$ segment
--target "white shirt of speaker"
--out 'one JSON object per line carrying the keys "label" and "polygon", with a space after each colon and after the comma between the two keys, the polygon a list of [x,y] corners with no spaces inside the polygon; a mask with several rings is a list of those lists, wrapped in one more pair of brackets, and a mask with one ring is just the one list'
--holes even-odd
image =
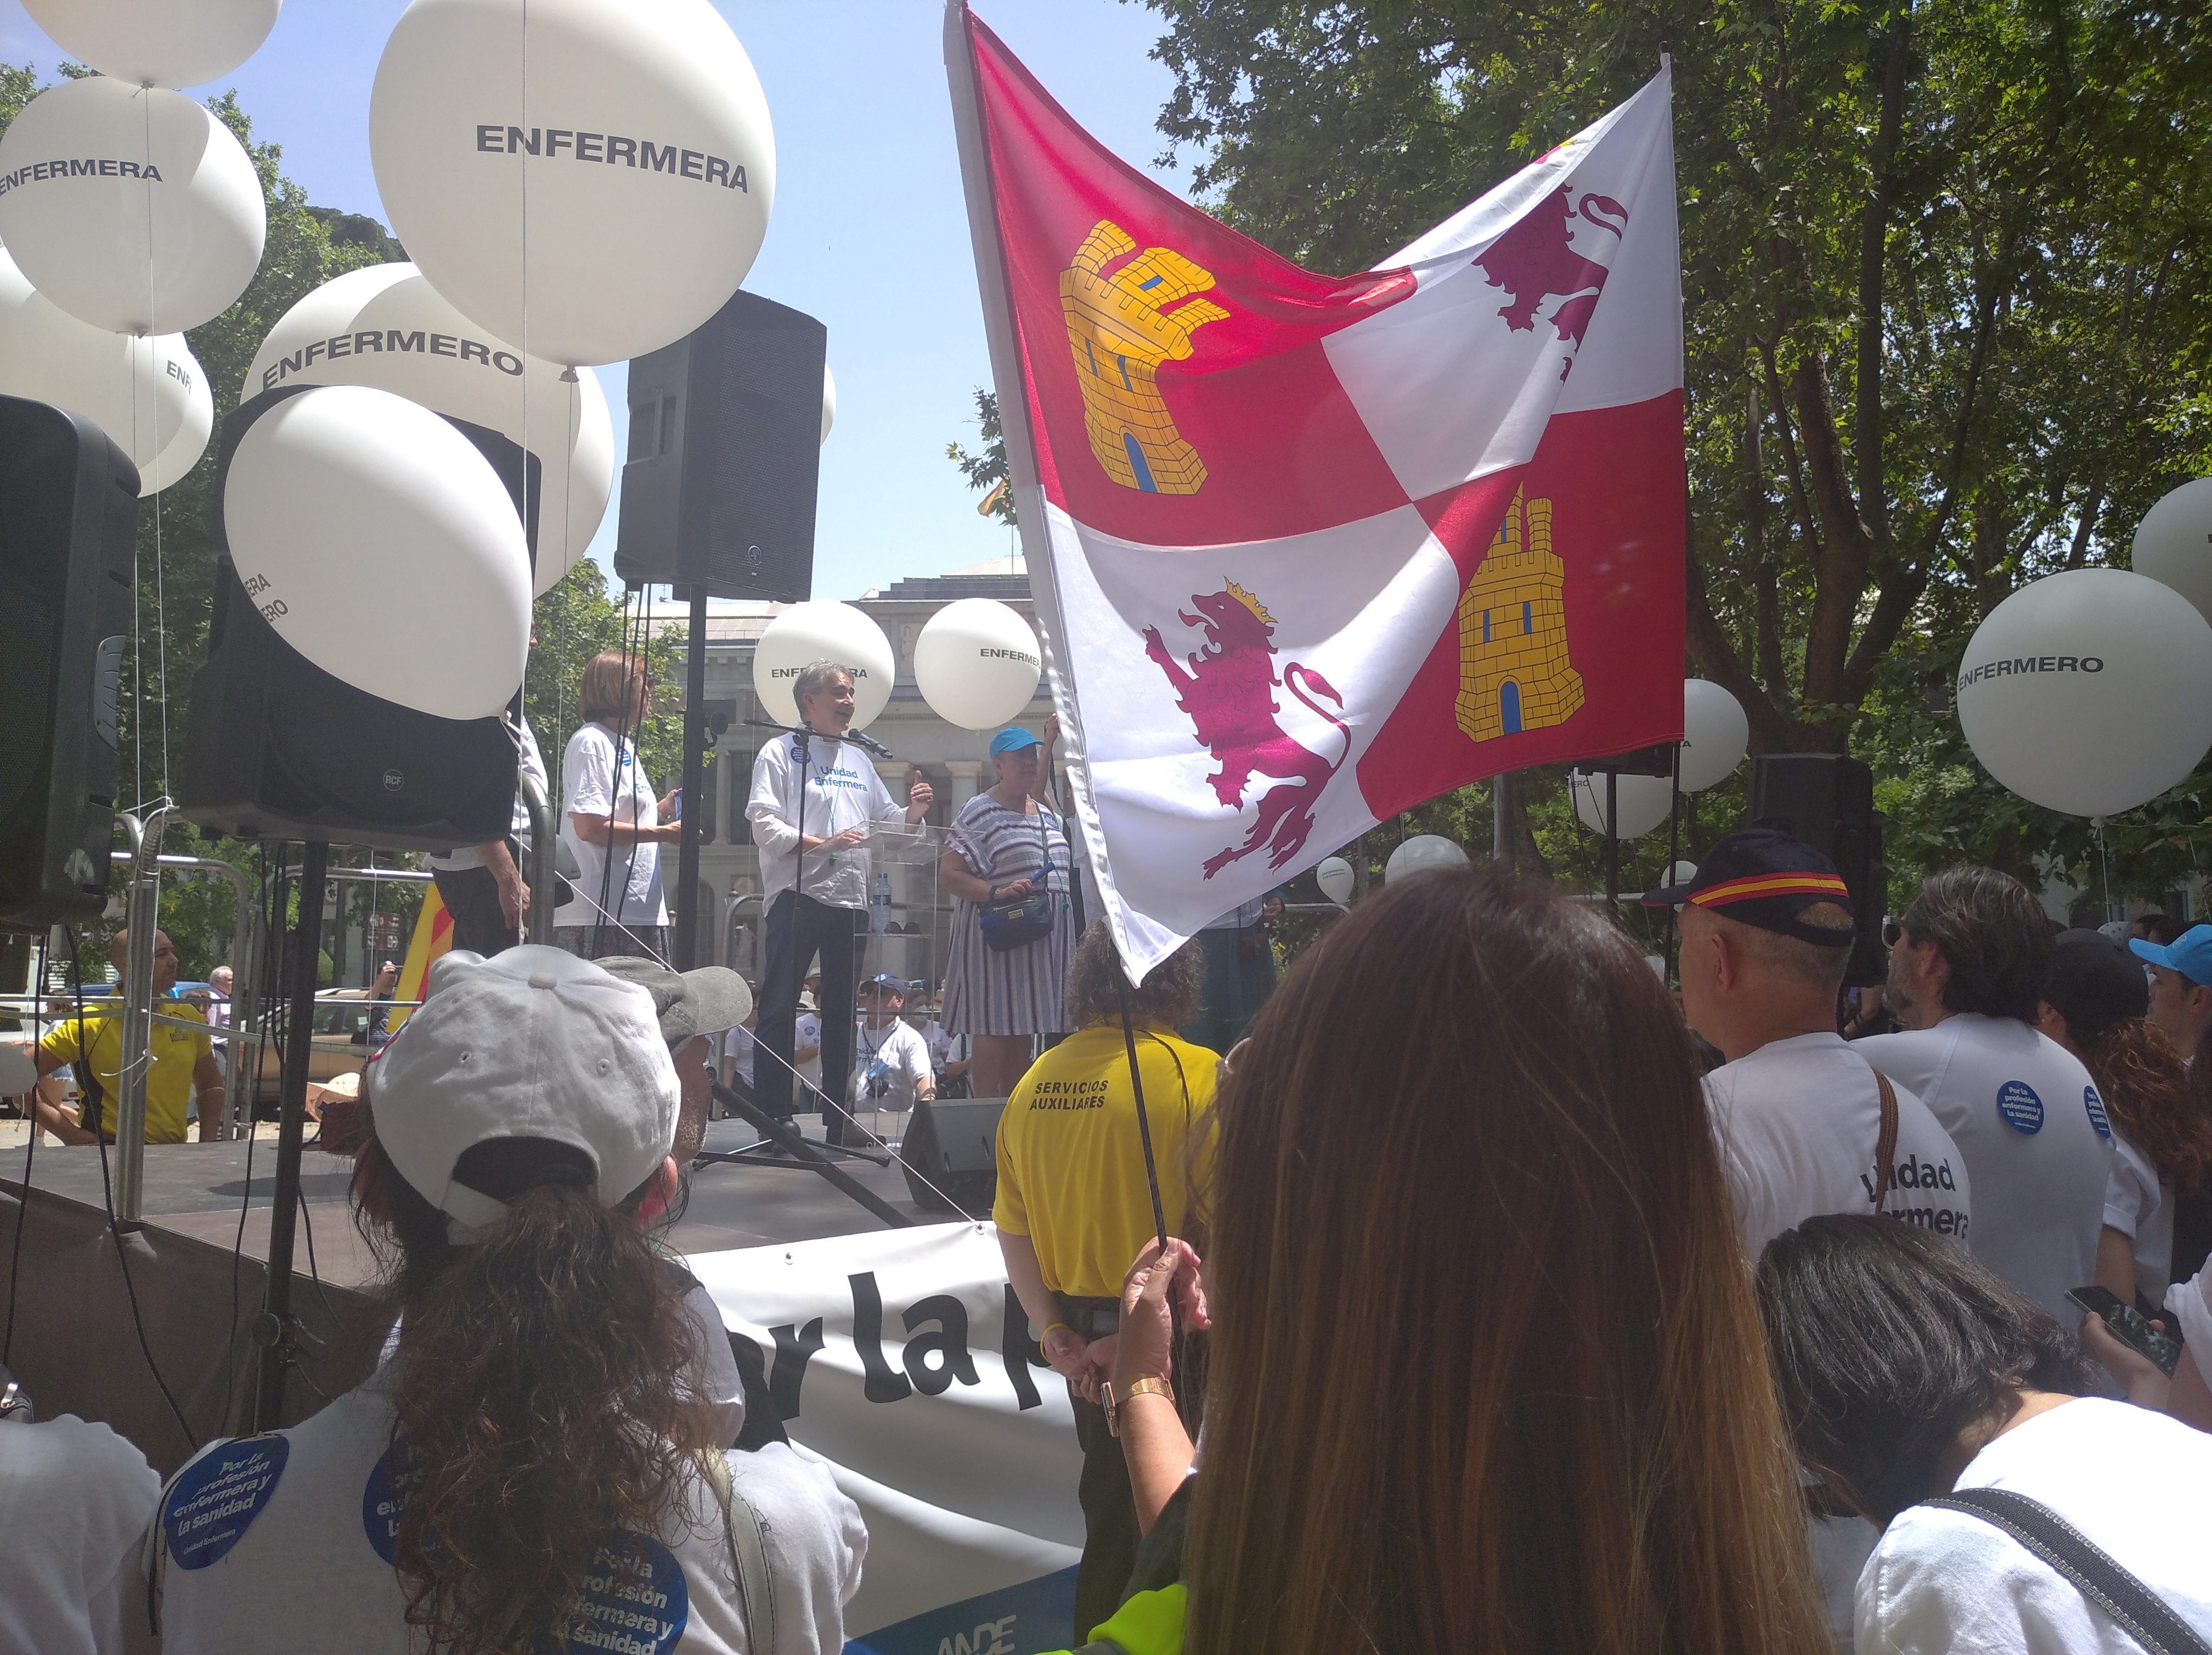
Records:
{"label": "white shirt of speaker", "polygon": [[604,516],[613,485],[614,441],[608,406],[596,374],[580,368],[570,380],[558,364],[525,355],[461,316],[410,263],[392,263],[347,272],[303,296],[269,332],[239,390],[240,401],[290,384],[362,385],[401,395],[437,413],[497,430],[539,459],[541,472],[535,594],[544,595],[582,558]]}
{"label": "white shirt of speaker", "polygon": [[522,683],[531,621],[531,575],[522,528],[506,488],[476,448],[443,418],[406,399],[380,390],[352,386],[319,387],[275,405],[240,437],[226,478],[222,508],[231,555],[246,594],[289,644],[341,681],[390,702],[439,716],[465,720],[499,714]]}
{"label": "white shirt of speaker", "polygon": [[23,0],[24,9],[45,32],[72,58],[128,84],[173,88],[202,84],[229,73],[252,57],[269,34],[278,16],[282,0]]}
{"label": "white shirt of speaker", "polygon": [[57,405],[91,420],[126,453],[138,469],[142,497],[166,487],[191,470],[206,447],[213,426],[213,399],[204,374],[179,332],[139,338],[102,330],[71,316],[37,291],[0,248],[0,392]]}
{"label": "white shirt of speaker", "polygon": [[2000,603],[1978,627],[1963,655],[1955,692],[1961,731],[1975,755],[1997,782],[2031,802],[2076,816],[2111,815],[2144,803],[2186,779],[2212,746],[2212,624],[2175,590],[2143,575],[2107,568],[2064,571],[2028,583]]}
{"label": "white shirt of speaker", "polygon": [[725,305],[754,262],[769,221],[775,180],[773,133],[760,82],[738,40],[707,0],[416,0],[394,27],[377,70],[370,107],[370,148],[378,187],[395,233],[434,287],[482,329],[562,364],[604,363],[646,354],[686,336]]}
{"label": "white shirt of speaker", "polygon": [[[1638,837],[1669,820],[1674,788],[1668,778],[1624,774],[1615,778],[1619,828],[1616,837],[1625,840]],[[1607,831],[1607,777],[1571,770],[1567,779],[1577,816],[1585,826],[1601,835]]]}
{"label": "white shirt of speaker", "polygon": [[259,178],[235,137],[204,106],[173,91],[94,76],[50,87],[23,108],[0,138],[0,231],[24,276],[55,304],[94,326],[127,334],[179,332],[212,319],[237,301],[258,268],[266,233]]}
{"label": "white shirt of speaker", "polygon": [[756,644],[753,685],[769,719],[797,728],[801,721],[794,692],[796,678],[805,667],[820,660],[843,666],[854,677],[855,708],[851,729],[864,730],[881,714],[890,697],[896,676],[896,657],[887,637],[873,618],[850,604],[814,599],[793,605],[773,618]]}
{"label": "white shirt of speaker", "polygon": [[915,683],[932,709],[951,724],[974,731],[1002,727],[1018,716],[1032,700],[1041,672],[1041,650],[1034,633],[1018,612],[1001,602],[967,598],[945,605],[925,624],[914,645],[913,668]]}

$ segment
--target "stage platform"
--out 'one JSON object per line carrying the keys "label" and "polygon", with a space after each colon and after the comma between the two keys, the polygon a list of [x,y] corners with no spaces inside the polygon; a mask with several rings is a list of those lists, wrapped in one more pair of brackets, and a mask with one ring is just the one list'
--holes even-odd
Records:
{"label": "stage platform", "polygon": [[[0,1156],[0,1322],[13,1322],[9,1365],[32,1394],[41,1417],[65,1411],[106,1421],[137,1441],[165,1474],[187,1457],[191,1444],[148,1369],[125,1287],[134,1290],[153,1361],[198,1439],[249,1429],[258,1353],[252,1327],[263,1299],[275,1166],[274,1139],[147,1147],[141,1228],[125,1236],[122,1256],[108,1229],[99,1151],[42,1140],[29,1157],[29,1201],[24,1200],[27,1146],[21,1135]],[[288,1418],[303,1417],[367,1373],[390,1318],[374,1295],[376,1261],[354,1226],[347,1198],[352,1161],[310,1148],[301,1157],[302,1220],[295,1248],[294,1308],[314,1344],[288,1385]],[[666,1238],[683,1253],[716,1251],[882,1229],[884,1223],[817,1173],[794,1162],[703,1162],[693,1167],[689,1204]],[[912,1206],[900,1168],[855,1159],[841,1163],[849,1175],[921,1224],[945,1219]],[[733,1153],[758,1140],[741,1122],[711,1124],[704,1149]]]}

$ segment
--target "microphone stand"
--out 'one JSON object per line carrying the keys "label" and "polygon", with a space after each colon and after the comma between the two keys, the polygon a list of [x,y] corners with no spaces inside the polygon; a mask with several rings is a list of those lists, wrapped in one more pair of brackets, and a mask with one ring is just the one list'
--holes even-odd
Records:
{"label": "microphone stand", "polygon": [[[875,758],[895,761],[895,755],[881,743],[860,732],[848,730],[842,735],[830,739],[853,743]],[[748,727],[775,731],[801,738],[802,743],[806,737],[822,733],[804,727],[790,727],[769,719],[749,717],[742,721]]]}

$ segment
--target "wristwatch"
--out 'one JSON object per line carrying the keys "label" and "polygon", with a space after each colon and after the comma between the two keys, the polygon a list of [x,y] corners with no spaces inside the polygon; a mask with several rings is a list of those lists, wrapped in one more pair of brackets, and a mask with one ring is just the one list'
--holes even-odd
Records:
{"label": "wristwatch", "polygon": [[1110,1434],[1118,1438],[1120,1434],[1118,1419],[1121,1406],[1128,1400],[1144,1394],[1160,1394],[1174,1402],[1174,1393],[1168,1380],[1156,1376],[1147,1376],[1129,1382],[1117,1397],[1112,1381],[1103,1382],[1101,1388],[1102,1405],[1106,1414]]}

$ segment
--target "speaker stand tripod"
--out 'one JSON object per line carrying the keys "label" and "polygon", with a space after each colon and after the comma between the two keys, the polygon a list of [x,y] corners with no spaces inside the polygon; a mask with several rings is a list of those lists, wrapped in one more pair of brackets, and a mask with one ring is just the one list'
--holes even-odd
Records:
{"label": "speaker stand tripod", "polygon": [[301,1335],[292,1312],[293,1266],[305,1123],[305,1097],[313,1041],[313,1026],[329,845],[325,842],[306,843],[292,941],[293,976],[282,1074],[279,1131],[270,1226],[264,1306],[252,1329],[261,1350],[254,1430],[274,1431],[283,1423],[287,1374]]}

